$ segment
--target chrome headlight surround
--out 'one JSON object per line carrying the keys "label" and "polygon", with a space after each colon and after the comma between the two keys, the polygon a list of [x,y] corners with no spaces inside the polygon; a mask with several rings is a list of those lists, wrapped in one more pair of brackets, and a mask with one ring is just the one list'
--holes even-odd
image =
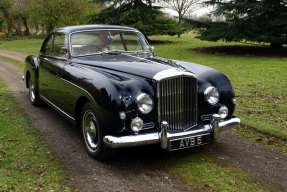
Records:
{"label": "chrome headlight surround", "polygon": [[217,103],[218,103],[220,96],[219,92],[218,91],[215,87],[211,86],[210,86],[204,91],[204,95],[206,100],[209,104],[213,105]]}
{"label": "chrome headlight surround", "polygon": [[136,101],[137,99],[137,106],[140,112],[144,114],[148,114],[153,108],[154,103],[150,96],[144,93],[141,93],[141,94],[137,96]]}

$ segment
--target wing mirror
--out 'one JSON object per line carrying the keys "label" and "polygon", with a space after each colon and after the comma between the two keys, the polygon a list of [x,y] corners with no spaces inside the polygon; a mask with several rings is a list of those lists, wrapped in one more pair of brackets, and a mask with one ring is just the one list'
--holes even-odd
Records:
{"label": "wing mirror", "polygon": [[60,49],[62,55],[63,53],[63,55],[68,53],[68,51],[67,47],[61,47]]}
{"label": "wing mirror", "polygon": [[69,57],[68,50],[68,48],[64,46],[65,47],[61,47],[60,50],[61,55],[64,55],[67,59]]}
{"label": "wing mirror", "polygon": [[150,46],[149,49],[151,52],[154,52],[154,46]]}

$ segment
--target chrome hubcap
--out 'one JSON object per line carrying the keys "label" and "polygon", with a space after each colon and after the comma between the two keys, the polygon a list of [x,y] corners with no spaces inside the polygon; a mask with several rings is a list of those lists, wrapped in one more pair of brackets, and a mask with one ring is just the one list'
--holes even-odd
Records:
{"label": "chrome hubcap", "polygon": [[90,149],[90,150],[95,151],[98,145],[98,137],[97,122],[95,117],[93,113],[89,110],[86,110],[83,117],[83,133],[85,141],[87,145]]}
{"label": "chrome hubcap", "polygon": [[35,97],[34,88],[35,90],[32,80],[30,80],[30,87],[29,85],[30,91],[30,98],[33,103],[35,99]]}

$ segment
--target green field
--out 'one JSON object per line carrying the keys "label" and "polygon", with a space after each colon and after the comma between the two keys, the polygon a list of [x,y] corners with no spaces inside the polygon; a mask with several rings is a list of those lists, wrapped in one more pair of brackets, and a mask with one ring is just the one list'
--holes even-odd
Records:
{"label": "green field", "polygon": [[[152,40],[159,40],[170,43],[160,44],[155,44],[155,54],[161,56],[173,59],[197,63],[209,66],[222,71],[231,81],[235,90],[238,102],[235,114],[241,118],[242,122],[241,128],[234,131],[238,134],[244,135],[245,137],[269,147],[277,148],[287,152],[287,100],[287,58],[256,57],[248,55],[240,57],[221,54],[205,54],[187,51],[188,48],[228,45],[244,45],[241,43],[230,43],[220,42],[214,43],[201,41],[194,38],[194,33],[184,34],[181,38],[166,36],[154,36],[149,38]],[[203,151],[204,152],[185,153],[181,153],[182,155],[175,155],[174,159],[165,160],[164,166],[169,172],[186,181],[187,185],[194,189],[201,191],[264,191],[266,187],[249,174],[231,165],[228,165],[217,157]],[[29,53],[38,54],[42,41],[39,39],[24,39],[22,40],[1,42],[0,49],[12,50]],[[158,162],[162,162],[161,158]]]}
{"label": "green field", "polygon": [[31,126],[31,122],[22,111],[12,98],[10,93],[7,92],[4,82],[0,79],[0,157],[0,191],[38,191],[42,190],[47,191],[71,191],[63,184],[67,182],[67,178],[66,173],[62,171],[54,157],[48,149],[39,132]]}

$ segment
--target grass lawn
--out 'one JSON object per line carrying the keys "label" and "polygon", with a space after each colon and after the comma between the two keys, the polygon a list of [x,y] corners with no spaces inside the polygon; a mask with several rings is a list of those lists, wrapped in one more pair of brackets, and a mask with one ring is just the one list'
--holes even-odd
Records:
{"label": "grass lawn", "polygon": [[29,119],[22,111],[12,98],[11,94],[7,92],[4,82],[0,79],[0,157],[0,191],[38,191],[42,190],[47,191],[70,191],[64,184],[66,181],[67,176],[61,169],[51,153],[47,148],[43,141],[43,139],[39,132],[32,127]]}
{"label": "grass lawn", "polygon": [[[235,90],[238,101],[237,108],[235,114],[241,118],[243,126],[236,132],[268,146],[271,144],[279,149],[286,150],[287,132],[287,106],[286,102],[287,94],[287,58],[269,58],[246,56],[242,57],[230,56],[219,54],[205,54],[187,51],[190,48],[212,46],[233,45],[237,45],[241,43],[234,43],[230,44],[222,42],[213,43],[209,42],[205,42],[195,39],[193,33],[182,35],[181,38],[166,36],[154,36],[149,39],[167,41],[171,43],[155,45],[155,54],[163,57],[197,63],[209,66],[218,69],[228,76],[232,83]],[[267,188],[260,182],[256,178],[240,169],[228,164],[223,160],[207,152],[192,152],[188,151],[185,153],[175,154],[174,159],[164,159],[163,165],[170,172],[182,179],[192,188],[201,191],[265,191]],[[42,40],[37,39],[33,40],[23,40],[0,42],[0,49],[14,50],[38,55]],[[163,162],[161,159],[156,162]]]}
{"label": "grass lawn", "polygon": [[11,50],[26,53],[30,54],[39,55],[40,49],[43,42],[43,39],[18,39],[20,40],[6,41],[0,41],[0,49],[5,50]]}
{"label": "grass lawn", "polygon": [[252,192],[261,191],[275,191],[277,190],[266,185],[263,180],[254,175],[243,170],[231,164],[227,161],[218,157],[211,153],[206,150],[198,149],[191,149],[191,150],[175,152],[171,159],[169,154],[169,158],[161,157],[157,162],[164,166],[170,173],[186,183],[186,185],[195,191],[254,191]]}

